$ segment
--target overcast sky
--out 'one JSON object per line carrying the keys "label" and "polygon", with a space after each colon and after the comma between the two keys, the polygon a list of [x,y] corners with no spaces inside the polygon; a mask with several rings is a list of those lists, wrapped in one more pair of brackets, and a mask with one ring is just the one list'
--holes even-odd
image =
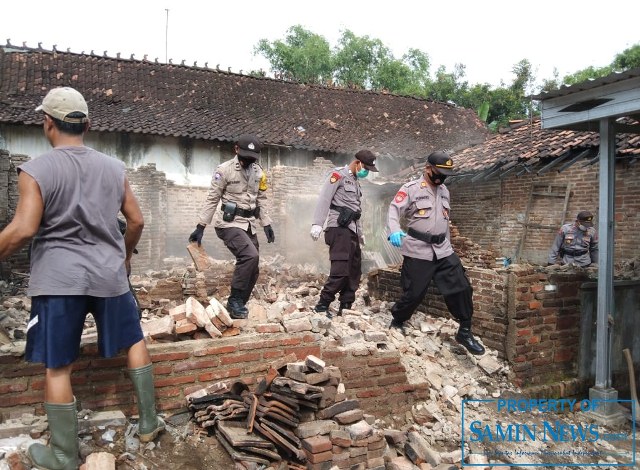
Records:
{"label": "overcast sky", "polygon": [[269,67],[265,59],[253,55],[253,48],[260,39],[283,39],[288,28],[296,24],[323,36],[335,47],[342,30],[349,29],[357,35],[380,39],[399,58],[410,48],[417,48],[430,55],[432,73],[442,64],[451,72],[455,63],[466,64],[466,78],[471,83],[509,84],[513,80],[512,66],[524,58],[531,62],[539,82],[544,78],[552,78],[554,66],[562,76],[592,65],[598,67],[608,65],[616,54],[640,41],[640,0],[559,0],[517,1],[452,0],[437,2],[422,0],[383,2],[373,0],[322,0],[318,1],[260,0],[193,1],[189,0],[120,0],[71,2],[13,0],[1,2],[0,11],[0,44],[10,37],[12,44],[36,47],[40,41],[47,50],[56,44],[58,49],[101,54],[106,50],[109,56],[131,57],[165,60],[165,55],[176,63],[216,66],[236,72]]}

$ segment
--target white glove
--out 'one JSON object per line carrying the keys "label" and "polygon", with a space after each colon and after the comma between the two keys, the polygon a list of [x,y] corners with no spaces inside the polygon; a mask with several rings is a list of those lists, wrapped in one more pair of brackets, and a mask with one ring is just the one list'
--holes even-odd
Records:
{"label": "white glove", "polygon": [[322,226],[318,225],[312,225],[312,227],[310,233],[311,238],[315,241],[317,241],[319,237],[322,232]]}

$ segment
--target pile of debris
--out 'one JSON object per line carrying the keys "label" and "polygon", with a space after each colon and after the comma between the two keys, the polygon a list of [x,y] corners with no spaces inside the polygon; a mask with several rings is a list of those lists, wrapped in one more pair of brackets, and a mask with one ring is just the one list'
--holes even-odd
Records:
{"label": "pile of debris", "polygon": [[[314,267],[288,265],[277,259],[265,259],[261,267],[261,278],[248,305],[250,311],[249,320],[231,320],[218,299],[224,299],[233,263],[218,263],[213,268],[216,274],[196,272],[194,268],[178,262],[169,269],[131,278],[143,305],[143,328],[163,320],[168,326],[161,335],[148,334],[149,341],[166,341],[219,336],[311,331],[326,345],[361,351],[394,350],[401,353],[401,361],[410,383],[428,384],[429,399],[414,405],[409,412],[397,416],[392,409],[382,411],[378,421],[361,412],[356,404],[346,398],[339,371],[328,367],[290,362],[274,365],[267,381],[251,391],[240,385],[205,389],[200,396],[190,395],[193,418],[189,425],[168,419],[170,437],[176,445],[193,437],[210,450],[210,439],[228,446],[230,455],[246,469],[269,468],[281,469],[312,465],[325,468],[326,457],[339,468],[345,468],[339,459],[365,458],[376,464],[380,452],[388,470],[415,469],[419,460],[444,469],[462,464],[461,401],[516,396],[521,392],[511,385],[509,366],[489,347],[486,355],[476,358],[453,340],[458,325],[452,320],[431,316],[421,311],[416,312],[402,331],[388,328],[391,317],[388,302],[369,298],[365,288],[358,290],[352,309],[330,319],[312,312],[325,278]],[[0,346],[1,354],[24,354],[24,332],[30,313],[30,301],[15,286],[5,285],[6,289],[0,307],[0,323],[10,343]],[[374,429],[366,439],[382,435],[386,438],[364,446],[358,430],[350,427],[361,422]],[[149,451],[167,457],[169,444],[163,439],[163,448],[139,450],[135,457],[141,470]],[[479,456],[473,463],[494,466],[515,461],[507,456],[489,459]],[[123,445],[110,450],[121,459],[134,454]],[[316,427],[306,433],[307,425],[330,420],[329,430]],[[583,415],[565,414],[558,418],[568,422],[579,422]],[[95,326],[89,317],[85,329],[85,339],[95,333]],[[484,419],[494,421],[500,418],[485,410]],[[97,442],[104,442],[103,430],[93,438]],[[334,404],[325,396],[335,389]],[[191,435],[196,419],[199,432]],[[124,442],[128,433],[116,433]],[[199,468],[221,468],[202,464]],[[470,450],[465,443],[465,458]],[[359,418],[354,424],[345,420]],[[126,468],[135,468],[131,460]],[[5,464],[0,456],[0,469]]]}
{"label": "pile of debris", "polygon": [[[374,428],[375,418],[364,413],[357,400],[347,400],[338,367],[327,367],[323,360],[310,355],[305,360],[287,364],[278,369],[272,368],[252,393],[243,382],[219,382],[191,394],[186,399],[196,422],[209,433],[214,433],[235,461],[250,469],[252,462],[268,466],[284,461],[289,470],[307,469],[348,468],[385,469],[384,453],[387,445],[382,431]],[[411,447],[415,464],[421,457],[420,449]]]}

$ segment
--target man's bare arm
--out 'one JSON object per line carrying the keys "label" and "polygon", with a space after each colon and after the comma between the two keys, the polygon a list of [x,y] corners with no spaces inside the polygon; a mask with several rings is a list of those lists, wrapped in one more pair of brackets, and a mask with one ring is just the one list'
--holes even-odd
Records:
{"label": "man's bare arm", "polygon": [[127,272],[130,272],[130,261],[133,254],[133,250],[136,246],[141,236],[144,225],[144,221],[141,209],[126,177],[125,178],[125,190],[121,210],[126,220],[126,231],[124,235],[126,255]]}
{"label": "man's bare arm", "polygon": [[19,198],[15,214],[12,220],[0,234],[0,261],[5,259],[26,245],[37,232],[40,226],[44,209],[44,205],[39,185],[33,177],[21,170],[18,177],[18,184]]}

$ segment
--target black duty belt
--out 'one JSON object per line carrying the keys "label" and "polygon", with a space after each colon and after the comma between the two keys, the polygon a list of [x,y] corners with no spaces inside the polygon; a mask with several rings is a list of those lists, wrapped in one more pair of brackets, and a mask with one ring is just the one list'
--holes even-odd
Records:
{"label": "black duty belt", "polygon": [[[244,209],[237,207],[235,211],[235,215],[238,215],[246,218],[255,216],[257,207],[255,210]],[[224,211],[226,204],[223,203],[221,208]]]}
{"label": "black duty belt", "polygon": [[410,227],[407,232],[411,236],[427,243],[434,244],[439,244],[443,242],[446,238],[446,233],[436,235],[420,232]]}
{"label": "black duty belt", "polygon": [[577,256],[581,256],[586,254],[589,252],[586,250],[569,250],[563,249],[563,254],[564,254],[575,257]]}
{"label": "black duty belt", "polygon": [[345,209],[350,211],[353,212],[353,220],[359,220],[361,216],[361,212],[355,211],[346,207],[341,206],[337,206],[333,204],[330,204],[330,209],[335,210],[341,213]]}

